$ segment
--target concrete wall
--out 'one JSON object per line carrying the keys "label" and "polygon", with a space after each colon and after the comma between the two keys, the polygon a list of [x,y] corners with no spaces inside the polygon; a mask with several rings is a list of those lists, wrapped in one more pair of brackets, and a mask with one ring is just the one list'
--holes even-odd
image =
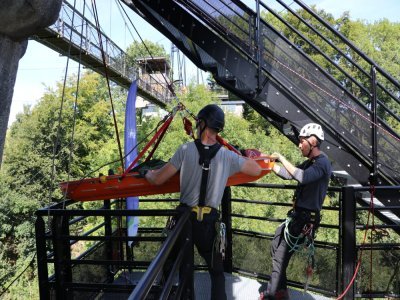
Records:
{"label": "concrete wall", "polygon": [[11,105],[19,61],[26,51],[29,36],[33,35],[38,29],[46,27],[55,22],[58,16],[61,6],[62,0],[1,0],[0,3],[0,166],[1,166],[4,144]]}

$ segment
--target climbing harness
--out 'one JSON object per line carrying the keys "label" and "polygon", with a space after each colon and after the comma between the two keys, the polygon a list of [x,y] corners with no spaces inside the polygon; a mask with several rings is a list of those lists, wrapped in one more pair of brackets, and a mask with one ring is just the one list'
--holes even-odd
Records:
{"label": "climbing harness", "polygon": [[199,139],[195,139],[195,144],[199,154],[199,164],[202,169],[202,174],[200,188],[199,202],[198,205],[199,209],[197,211],[197,220],[202,222],[203,216],[203,207],[205,208],[206,203],[205,202],[210,166],[211,161],[215,156],[221,147],[220,143],[209,146],[203,145]]}
{"label": "climbing harness", "polygon": [[210,214],[210,213],[212,210],[212,208],[207,206],[196,206],[192,207],[191,211],[196,213],[196,217],[199,222],[203,221],[204,215],[205,214]]}
{"label": "climbing harness", "polygon": [[290,233],[289,227],[292,221],[292,217],[287,217],[286,221],[284,222],[285,224],[284,234],[285,240],[289,247],[289,252],[298,252],[302,251],[303,248],[310,248],[310,245],[313,245],[313,231],[314,225],[311,223],[306,224],[303,228],[300,234],[300,235],[297,236]]}
{"label": "climbing harness", "polygon": [[[198,206],[193,207],[191,211],[196,212],[197,217],[197,221],[202,222],[204,214],[208,214],[212,211],[212,207],[205,206],[205,201],[211,160],[213,159],[222,146],[218,143],[211,146],[203,145],[198,138],[195,142],[196,147],[199,153],[199,164],[202,169],[202,174],[200,188],[199,202]],[[215,253],[220,253],[223,259],[225,258],[226,238],[226,227],[224,223],[218,220],[215,224],[215,229],[217,233],[214,242],[214,249]],[[212,258],[213,261],[213,255]]]}
{"label": "climbing harness", "polygon": [[309,283],[310,283],[313,272],[315,265],[315,261],[314,256],[315,252],[314,239],[314,225],[312,222],[312,220],[304,225],[299,235],[294,235],[290,233],[290,226],[293,221],[293,216],[288,216],[285,222],[284,235],[285,240],[289,248],[289,252],[297,252],[302,253],[302,249],[306,249],[305,255],[307,256],[307,264],[305,269],[305,273],[304,292],[308,290]]}

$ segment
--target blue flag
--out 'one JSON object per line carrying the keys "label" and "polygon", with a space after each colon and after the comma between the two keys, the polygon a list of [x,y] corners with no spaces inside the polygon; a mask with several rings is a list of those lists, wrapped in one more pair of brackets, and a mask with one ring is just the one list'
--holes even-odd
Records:
{"label": "blue flag", "polygon": [[[136,80],[132,82],[129,90],[127,99],[125,115],[125,124],[124,145],[124,149],[126,157],[125,162],[125,168],[127,168],[137,156],[137,149],[131,150],[137,145],[136,132],[136,104],[137,84]],[[127,217],[127,233],[128,237],[132,237],[137,235],[139,220],[137,216],[135,217]],[[126,205],[127,209],[139,209],[139,197],[126,197]],[[129,241],[128,244],[130,247],[133,241]]]}

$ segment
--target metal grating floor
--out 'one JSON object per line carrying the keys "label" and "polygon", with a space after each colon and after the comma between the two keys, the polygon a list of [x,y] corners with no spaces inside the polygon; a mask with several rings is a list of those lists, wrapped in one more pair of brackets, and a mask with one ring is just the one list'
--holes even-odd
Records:
{"label": "metal grating floor", "polygon": [[[265,289],[267,283],[244,277],[225,273],[225,283],[228,300],[257,300],[259,297],[259,293]],[[195,272],[195,292],[196,300],[210,300],[210,291],[211,287],[210,278],[208,272]],[[289,293],[291,300],[327,300],[332,298],[330,298],[310,293],[303,293],[302,291],[291,289]],[[120,275],[120,277],[113,283],[118,284],[125,284],[123,283],[137,284],[143,274],[142,272],[127,272]],[[129,295],[119,294],[109,294],[99,298],[101,299],[120,300],[127,299]]]}
{"label": "metal grating floor", "polygon": [[[227,295],[227,299],[244,300],[258,300],[260,291],[264,290],[266,286],[265,282],[260,282],[256,280],[236,275],[225,273],[225,283]],[[195,272],[195,290],[196,300],[210,300],[210,278],[207,272]],[[291,300],[310,300],[314,299],[319,300],[326,300],[331,298],[326,297],[309,293],[303,293],[302,291],[294,290],[290,290],[289,295]]]}

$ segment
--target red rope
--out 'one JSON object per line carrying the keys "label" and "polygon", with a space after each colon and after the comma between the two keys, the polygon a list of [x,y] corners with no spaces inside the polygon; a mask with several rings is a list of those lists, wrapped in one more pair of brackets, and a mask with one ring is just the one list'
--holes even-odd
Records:
{"label": "red rope", "polygon": [[[121,176],[122,180],[143,156],[153,143],[155,144],[145,161],[150,160],[158,146],[165,134],[175,115],[178,110],[186,110],[183,104],[179,104],[173,111],[165,121],[164,123],[152,138],[145,146],[141,152],[137,156]],[[184,128],[187,134],[194,138],[193,128],[192,127],[192,123],[184,116],[183,121]],[[222,145],[240,155],[242,154],[235,148],[218,135],[217,136],[217,141]]]}
{"label": "red rope", "polygon": [[227,142],[221,137],[218,135],[217,134],[217,138],[216,138],[219,143],[227,148],[232,151],[240,155],[241,155],[240,151],[239,151]]}
{"label": "red rope", "polygon": [[[371,197],[369,211],[368,210],[368,215],[367,222],[363,239],[362,245],[365,245],[367,234],[369,230],[369,223],[371,214],[374,210],[374,206],[373,202],[375,190],[375,186],[371,185],[370,190]],[[359,270],[360,264],[361,266],[363,252],[363,248],[361,248],[359,257],[354,274],[348,285],[341,295],[340,294],[336,300],[339,300],[343,298],[353,284]],[[373,222],[372,226],[375,226]]]}
{"label": "red rope", "polygon": [[[240,155],[242,155],[236,148],[231,145],[221,137],[222,136],[217,135],[216,139],[218,143],[219,143],[223,146],[224,146],[228,149]],[[191,121],[185,117],[184,116],[183,121],[184,128],[187,134],[194,139],[195,139]],[[188,112],[197,122],[197,118],[192,114],[188,111]],[[185,109],[187,111],[185,107],[182,108]]]}
{"label": "red rope", "polygon": [[372,222],[370,238],[370,242],[371,246],[370,251],[370,269],[369,286],[369,290],[372,291],[372,287],[373,271],[373,252],[372,248],[373,240],[373,234],[376,230],[374,218],[375,218],[375,214],[373,202],[373,198],[375,193],[375,189],[373,185],[371,185],[370,189],[372,208],[371,206],[372,214]]}
{"label": "red rope", "polygon": [[384,128],[383,127],[383,126],[372,121],[369,115],[365,115],[360,112],[356,109],[348,104],[329,92],[325,90],[312,81],[293,69],[283,63],[274,57],[270,55],[267,54],[271,59],[275,61],[284,68],[291,72],[305,81],[305,82],[319,90],[333,99],[350,110],[352,111],[367,122],[381,130],[386,134],[399,142],[400,140],[400,139],[390,132]]}

